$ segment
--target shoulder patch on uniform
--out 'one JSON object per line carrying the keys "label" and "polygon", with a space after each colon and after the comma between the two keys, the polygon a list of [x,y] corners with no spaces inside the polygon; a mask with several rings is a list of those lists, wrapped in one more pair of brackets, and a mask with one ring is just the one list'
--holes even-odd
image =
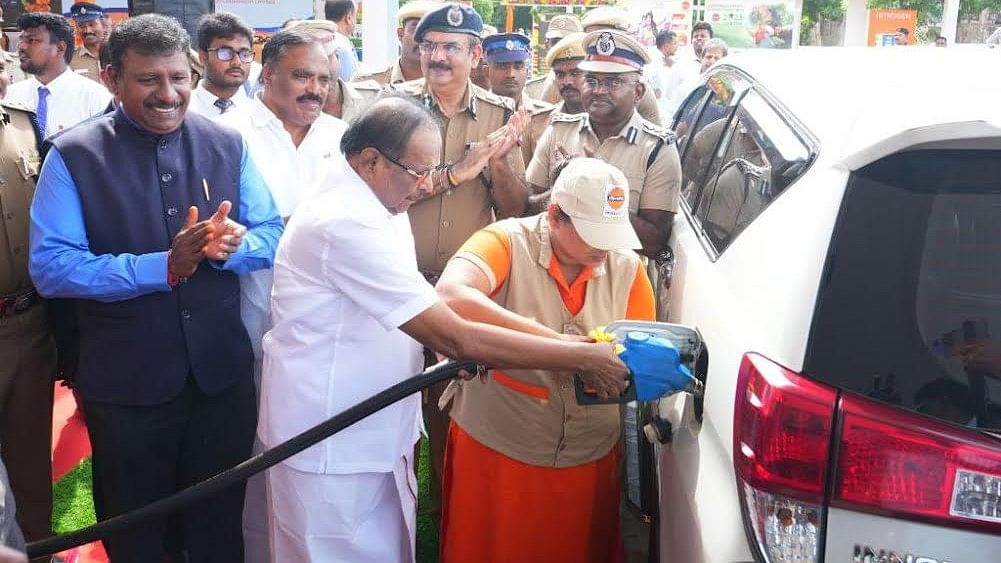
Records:
{"label": "shoulder patch on uniform", "polygon": [[676,136],[674,132],[667,128],[659,126],[646,120],[643,120],[642,125],[644,131],[661,139],[667,143],[674,143],[676,140]]}
{"label": "shoulder patch on uniform", "polygon": [[368,79],[364,79],[366,80],[354,81],[348,83],[356,90],[379,91],[386,89],[384,85],[374,80]]}
{"label": "shoulder patch on uniform", "polygon": [[4,100],[0,102],[0,106],[6,109],[11,109],[24,112],[31,114],[35,113],[32,109],[25,105],[15,102],[14,102]]}
{"label": "shoulder patch on uniform", "polygon": [[555,105],[523,95],[523,108],[532,116],[547,114],[555,110]]}
{"label": "shoulder patch on uniform", "polygon": [[558,112],[554,112],[550,121],[555,122],[577,123],[582,121],[587,117],[587,113],[573,114],[564,113]]}
{"label": "shoulder patch on uniform", "polygon": [[423,95],[425,85],[423,77],[415,80],[394,84],[390,86],[393,89],[400,92],[417,96]]}
{"label": "shoulder patch on uniform", "polygon": [[473,95],[484,102],[488,103],[513,112],[515,107],[514,101],[507,97],[501,96],[473,85]]}

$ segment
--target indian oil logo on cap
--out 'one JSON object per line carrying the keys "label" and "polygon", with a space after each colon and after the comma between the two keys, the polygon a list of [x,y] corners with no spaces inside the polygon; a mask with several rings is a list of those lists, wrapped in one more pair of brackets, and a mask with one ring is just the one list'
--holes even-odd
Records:
{"label": "indian oil logo on cap", "polygon": [[446,17],[447,21],[451,26],[456,27],[462,25],[463,21],[463,14],[461,10],[458,6],[452,6],[447,12]]}
{"label": "indian oil logo on cap", "polygon": [[605,32],[600,35],[596,45],[596,51],[598,54],[607,56],[613,54],[615,49],[615,44],[611,33]]}
{"label": "indian oil logo on cap", "polygon": [[623,187],[615,185],[611,185],[606,188],[603,215],[609,218],[616,218],[624,216],[627,210],[625,208],[626,194]]}

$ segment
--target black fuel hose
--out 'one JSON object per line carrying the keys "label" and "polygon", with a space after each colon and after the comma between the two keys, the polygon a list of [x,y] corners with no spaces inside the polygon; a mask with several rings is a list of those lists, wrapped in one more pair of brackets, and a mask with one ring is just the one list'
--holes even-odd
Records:
{"label": "black fuel hose", "polygon": [[314,445],[374,413],[415,393],[434,384],[456,377],[462,369],[475,375],[477,364],[473,362],[450,362],[434,366],[381,392],[286,441],[241,463],[234,467],[174,494],[127,513],[118,515],[85,528],[66,534],[27,544],[27,554],[30,559],[46,556],[92,542],[154,518],[162,517],[259,473]]}

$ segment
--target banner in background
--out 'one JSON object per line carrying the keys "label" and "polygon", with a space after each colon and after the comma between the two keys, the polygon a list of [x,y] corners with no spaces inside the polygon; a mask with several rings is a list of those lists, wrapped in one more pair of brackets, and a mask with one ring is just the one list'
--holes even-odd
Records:
{"label": "banner in background", "polygon": [[914,32],[916,28],[917,11],[900,9],[870,9],[869,13],[868,46],[894,46],[896,30],[902,26],[910,31],[909,37],[913,40]]}
{"label": "banner in background", "polygon": [[771,0],[766,1],[714,0],[707,0],[705,7],[705,20],[713,26],[714,36],[722,39],[732,48],[790,48],[794,42],[793,34],[797,15],[794,0],[781,1]]}
{"label": "banner in background", "polygon": [[657,33],[663,30],[675,31],[678,35],[677,41],[679,45],[687,45],[689,41],[692,15],[692,0],[621,0],[617,5],[629,13],[632,24],[629,29],[629,33],[641,43],[650,47],[654,47]]}
{"label": "banner in background", "polygon": [[257,31],[274,32],[279,30],[283,22],[292,19],[306,19],[313,16],[313,0],[215,0],[215,12],[230,12],[238,15],[247,21],[249,25]]}

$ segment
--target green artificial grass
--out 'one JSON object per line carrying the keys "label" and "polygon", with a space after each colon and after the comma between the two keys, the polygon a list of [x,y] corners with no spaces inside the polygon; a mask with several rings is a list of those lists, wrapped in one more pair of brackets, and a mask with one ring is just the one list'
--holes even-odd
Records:
{"label": "green artificial grass", "polygon": [[53,487],[53,529],[56,534],[63,534],[71,532],[95,523],[96,521],[92,497],[91,466],[91,460],[88,458],[58,481]]}
{"label": "green artificial grass", "polygon": [[[54,501],[53,508],[53,529],[58,534],[65,534],[95,523],[96,519],[92,499],[91,462],[88,458],[56,483],[53,490]],[[417,563],[438,563],[438,531],[432,522],[429,512],[430,501],[428,480],[429,476],[428,447],[427,440],[422,437],[418,478],[417,559]]]}

